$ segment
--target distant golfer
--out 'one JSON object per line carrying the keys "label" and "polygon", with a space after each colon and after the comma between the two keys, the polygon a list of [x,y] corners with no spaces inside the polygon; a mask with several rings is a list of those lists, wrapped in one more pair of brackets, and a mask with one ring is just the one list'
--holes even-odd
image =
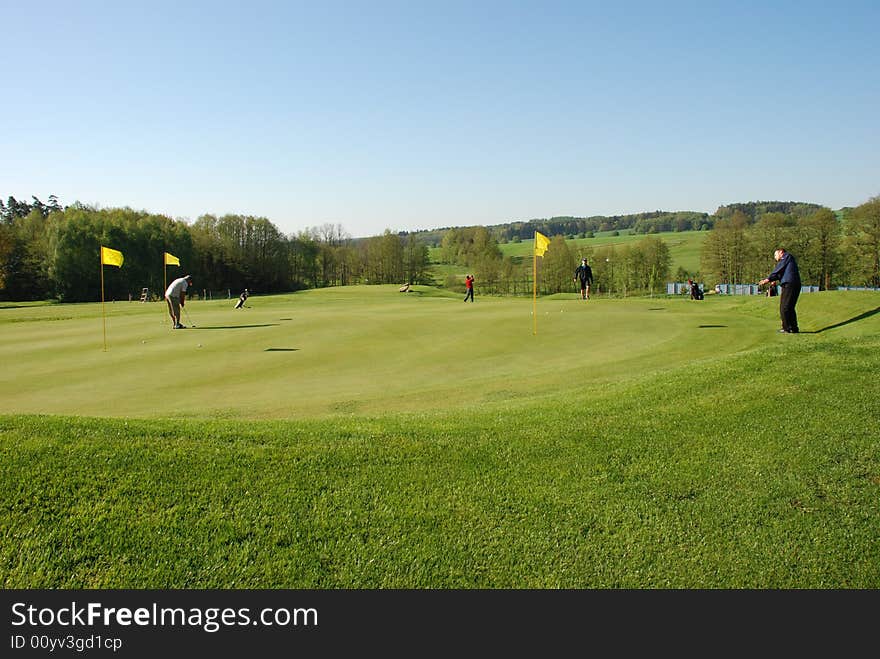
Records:
{"label": "distant golfer", "polygon": [[590,291],[593,279],[592,269],[591,269],[586,258],[583,258],[581,264],[576,268],[573,281],[580,281],[582,299],[589,300],[590,296]]}
{"label": "distant golfer", "polygon": [[189,286],[192,282],[192,275],[186,275],[186,276],[176,279],[169,285],[165,292],[165,298],[172,321],[172,329],[181,329],[186,327],[180,323],[181,309],[185,304],[186,292]]}
{"label": "distant golfer", "polygon": [[782,333],[798,333],[799,329],[795,307],[801,290],[801,283],[798,266],[793,256],[782,247],[774,251],[774,258],[777,262],[775,269],[764,279],[758,283],[763,285],[778,281],[781,287],[780,300],[780,315],[783,327],[778,331]]}
{"label": "distant golfer", "polygon": [[244,303],[247,299],[249,297],[249,293],[246,287],[240,295],[239,299],[233,309],[239,309],[243,307]]}
{"label": "distant golfer", "polygon": [[473,304],[474,300],[474,287],[473,289],[474,277],[468,273],[465,280],[466,289],[466,293],[465,297],[463,301],[466,302],[470,299]]}

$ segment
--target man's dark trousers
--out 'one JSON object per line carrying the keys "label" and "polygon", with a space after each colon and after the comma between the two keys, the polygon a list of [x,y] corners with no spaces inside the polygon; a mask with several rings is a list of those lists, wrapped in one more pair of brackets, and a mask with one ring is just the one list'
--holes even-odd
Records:
{"label": "man's dark trousers", "polygon": [[795,333],[799,332],[795,307],[800,294],[801,286],[798,282],[793,284],[784,284],[781,286],[780,303],[780,315],[782,323],[782,329],[787,332]]}

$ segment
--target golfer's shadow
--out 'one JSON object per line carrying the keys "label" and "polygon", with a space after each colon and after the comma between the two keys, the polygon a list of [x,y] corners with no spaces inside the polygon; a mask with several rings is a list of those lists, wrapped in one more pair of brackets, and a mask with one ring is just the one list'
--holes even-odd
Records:
{"label": "golfer's shadow", "polygon": [[279,326],[279,323],[270,323],[268,324],[238,325],[232,326],[191,326],[192,329],[205,330],[232,329],[258,328],[265,327]]}
{"label": "golfer's shadow", "polygon": [[801,333],[811,333],[815,334],[838,328],[843,326],[863,320],[880,313],[880,307],[876,307],[876,308],[844,321],[830,325],[814,331],[805,331],[801,330]]}

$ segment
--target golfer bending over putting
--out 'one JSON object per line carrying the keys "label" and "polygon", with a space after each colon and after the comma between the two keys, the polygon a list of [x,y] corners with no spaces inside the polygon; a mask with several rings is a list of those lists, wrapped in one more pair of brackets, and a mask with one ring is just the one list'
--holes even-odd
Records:
{"label": "golfer bending over putting", "polygon": [[172,321],[172,329],[181,329],[186,327],[180,323],[181,307],[185,306],[186,291],[192,282],[192,275],[186,275],[186,276],[176,279],[170,284],[165,292],[165,298]]}

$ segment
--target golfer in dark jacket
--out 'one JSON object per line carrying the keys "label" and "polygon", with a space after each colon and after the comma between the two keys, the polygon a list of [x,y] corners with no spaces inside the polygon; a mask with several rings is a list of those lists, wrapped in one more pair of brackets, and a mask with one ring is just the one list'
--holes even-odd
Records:
{"label": "golfer in dark jacket", "polygon": [[775,269],[764,279],[758,282],[762,285],[778,281],[781,287],[780,300],[780,315],[783,327],[778,332],[783,333],[798,333],[799,329],[795,307],[802,287],[797,264],[793,256],[781,248],[774,251],[774,258],[777,262]]}
{"label": "golfer in dark jacket", "polygon": [[575,272],[574,281],[580,280],[582,299],[588,300],[593,277],[591,268],[588,264],[586,259],[582,259],[581,265],[576,268]]}

